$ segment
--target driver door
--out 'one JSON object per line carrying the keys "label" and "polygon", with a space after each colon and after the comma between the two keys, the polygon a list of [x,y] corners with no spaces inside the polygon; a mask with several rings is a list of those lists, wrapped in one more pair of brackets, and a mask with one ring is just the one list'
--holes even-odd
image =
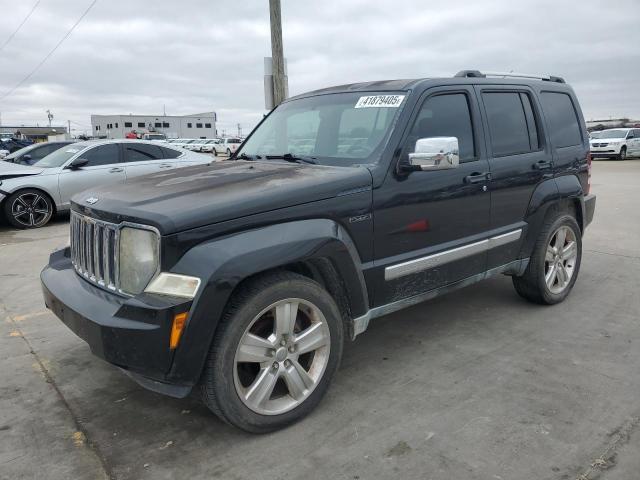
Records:
{"label": "driver door", "polygon": [[478,106],[473,87],[458,87],[430,90],[414,113],[408,130],[402,142],[399,163],[408,164],[408,155],[414,152],[418,139],[437,137],[454,137],[458,139],[460,163],[454,168],[429,171],[400,171],[390,172],[381,188],[374,191],[375,253],[375,267],[368,272],[368,283],[375,285],[374,302],[376,306],[388,304],[454,283],[485,271],[487,263],[487,253],[482,247],[482,241],[487,237],[490,226],[489,164],[486,155]]}
{"label": "driver door", "polygon": [[76,169],[64,168],[59,175],[59,187],[62,206],[68,206],[73,195],[96,186],[123,183],[125,182],[125,170],[121,161],[120,149],[118,144],[113,143],[96,146],[83,152],[78,158],[88,159],[88,163],[84,166]]}

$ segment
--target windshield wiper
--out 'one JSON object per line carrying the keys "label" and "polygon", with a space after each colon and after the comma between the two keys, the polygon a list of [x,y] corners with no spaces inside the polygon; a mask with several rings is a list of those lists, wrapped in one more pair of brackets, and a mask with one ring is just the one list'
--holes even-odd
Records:
{"label": "windshield wiper", "polygon": [[260,159],[262,158],[258,155],[252,156],[253,155],[248,155],[244,152],[234,158],[237,158],[235,159],[248,160],[253,160]]}
{"label": "windshield wiper", "polygon": [[314,157],[300,156],[289,153],[286,153],[281,155],[266,155],[265,158],[269,160],[274,159],[281,159],[290,162],[299,163],[318,164]]}

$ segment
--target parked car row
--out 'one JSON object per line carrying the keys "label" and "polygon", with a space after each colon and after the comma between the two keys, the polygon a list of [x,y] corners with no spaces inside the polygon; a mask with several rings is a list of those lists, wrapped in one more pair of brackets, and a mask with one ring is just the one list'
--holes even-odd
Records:
{"label": "parked car row", "polygon": [[185,149],[204,153],[213,153],[216,155],[225,155],[230,156],[235,152],[242,142],[242,139],[235,137],[229,137],[231,138],[209,139],[171,139],[167,140],[167,143],[173,146],[185,148]]}
{"label": "parked car row", "polygon": [[71,196],[92,187],[124,183],[134,177],[176,168],[211,163],[211,157],[151,141],[137,140],[93,140],[69,144],[58,149],[29,165],[20,162],[0,161],[0,209],[9,223],[18,228],[34,228],[46,225],[55,213],[69,210]]}
{"label": "parked car row", "polygon": [[629,156],[635,156],[640,157],[640,128],[615,128],[592,133],[590,140],[590,149],[592,158],[615,158],[619,160],[624,160]]}

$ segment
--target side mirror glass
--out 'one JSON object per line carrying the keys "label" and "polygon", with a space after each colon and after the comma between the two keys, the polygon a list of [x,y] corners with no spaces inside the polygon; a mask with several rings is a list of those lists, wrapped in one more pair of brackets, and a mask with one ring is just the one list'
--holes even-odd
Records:
{"label": "side mirror glass", "polygon": [[76,158],[69,164],[67,168],[73,170],[75,170],[87,165],[88,163],[88,159],[84,158]]}
{"label": "side mirror glass", "polygon": [[409,154],[409,162],[413,170],[420,170],[424,171],[431,170],[439,170],[455,168],[459,167],[459,147],[457,137],[430,137],[416,140],[414,152]]}

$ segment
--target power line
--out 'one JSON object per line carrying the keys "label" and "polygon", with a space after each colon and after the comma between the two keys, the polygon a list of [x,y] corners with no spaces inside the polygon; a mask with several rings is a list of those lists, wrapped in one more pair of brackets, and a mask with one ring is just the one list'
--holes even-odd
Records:
{"label": "power line", "polygon": [[40,4],[41,0],[37,0],[37,1],[27,15],[23,20],[18,26],[13,33],[9,35],[9,36],[4,43],[0,47],[0,53],[5,48],[7,44],[11,41],[18,32],[27,21],[30,17],[39,4]]}
{"label": "power line", "polygon": [[97,2],[99,0],[93,0],[92,2],[84,12],[57,44],[54,47],[33,70],[12,88],[0,97],[0,100],[2,100],[13,93],[38,71],[42,66],[55,52],[60,46],[71,34],[78,25],[89,12]]}

